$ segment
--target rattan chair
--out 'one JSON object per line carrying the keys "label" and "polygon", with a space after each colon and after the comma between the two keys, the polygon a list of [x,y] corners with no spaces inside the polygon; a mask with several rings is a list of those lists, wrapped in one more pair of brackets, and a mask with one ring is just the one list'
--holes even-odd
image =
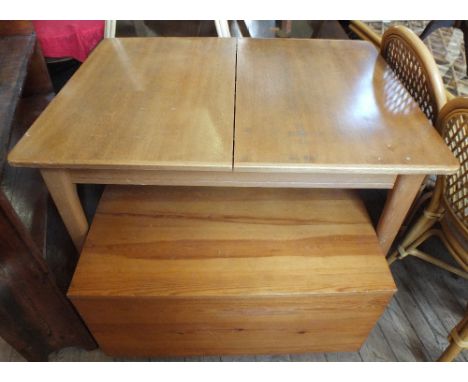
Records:
{"label": "rattan chair", "polygon": [[460,352],[464,349],[468,349],[468,306],[464,317],[461,321],[451,332],[449,336],[450,344],[443,353],[438,360],[440,362],[450,362],[457,357]]}
{"label": "rattan chair", "polygon": [[[397,250],[389,256],[388,261],[390,265],[396,260],[410,255],[414,256],[468,279],[468,96],[451,99],[441,110],[436,126],[449,147],[460,162],[460,167],[456,174],[437,178],[436,185],[431,200],[421,216],[410,229]],[[439,259],[422,252],[418,247],[431,236],[439,237],[455,260],[458,267],[449,264]],[[437,222],[440,227],[435,228]]]}
{"label": "rattan chair", "polygon": [[435,125],[440,110],[447,100],[444,85],[437,66],[433,57],[429,50],[415,33],[409,29],[403,26],[393,26],[384,33],[381,44],[381,54],[399,79],[408,91],[416,101],[427,117]]}
{"label": "rattan chair", "polygon": [[[431,53],[418,36],[411,30],[403,26],[393,26],[388,29],[382,37],[380,48],[381,54],[385,59],[388,64],[431,122],[435,126],[439,112],[442,107],[447,101],[445,88],[436,63]],[[415,214],[426,201],[430,197],[430,193],[426,192],[434,187],[434,181],[432,177],[427,177],[423,183],[419,193],[416,197],[402,226],[399,232],[405,232],[408,226],[413,219]]]}

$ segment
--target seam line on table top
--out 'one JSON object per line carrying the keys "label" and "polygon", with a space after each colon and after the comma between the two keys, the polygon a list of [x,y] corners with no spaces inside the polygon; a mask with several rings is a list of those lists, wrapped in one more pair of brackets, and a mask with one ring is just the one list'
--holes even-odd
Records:
{"label": "seam line on table top", "polygon": [[236,38],[236,48],[235,53],[236,51],[235,60],[235,68],[234,75],[235,73],[234,84],[234,90],[233,121],[233,127],[232,146],[232,164],[231,168],[233,172],[234,171],[235,149],[235,141],[236,119],[236,103],[237,81],[237,76],[238,44],[238,38]]}

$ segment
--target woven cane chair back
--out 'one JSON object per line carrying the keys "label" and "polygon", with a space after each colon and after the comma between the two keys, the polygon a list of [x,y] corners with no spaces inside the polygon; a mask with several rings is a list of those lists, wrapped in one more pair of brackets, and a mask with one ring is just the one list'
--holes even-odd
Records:
{"label": "woven cane chair back", "polygon": [[418,104],[427,117],[435,125],[440,110],[446,102],[446,97],[444,85],[438,69],[433,57],[428,49],[415,33],[403,26],[395,26],[388,29],[382,37],[381,54],[395,73],[399,79]]}
{"label": "woven cane chair back", "polygon": [[445,177],[443,191],[443,199],[447,212],[453,215],[454,219],[466,238],[468,234],[468,97],[459,97],[450,101],[441,111],[437,127],[448,146],[460,162],[460,168],[455,174]]}

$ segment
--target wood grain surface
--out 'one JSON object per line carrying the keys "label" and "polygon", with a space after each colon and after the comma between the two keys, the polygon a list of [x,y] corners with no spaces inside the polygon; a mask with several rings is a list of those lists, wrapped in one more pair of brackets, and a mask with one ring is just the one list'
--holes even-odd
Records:
{"label": "wood grain surface", "polygon": [[232,169],[232,154],[236,45],[236,39],[198,38],[123,38],[103,40],[89,58],[71,79],[11,153],[9,159],[12,164],[36,167],[122,168],[165,169]]}
{"label": "wood grain surface", "polygon": [[[46,188],[37,169],[11,167],[6,161],[7,154],[24,134],[53,98],[52,86],[44,59],[41,54],[31,21],[0,21],[0,337],[11,345],[11,353],[29,361],[47,361],[48,354],[64,347],[79,346],[89,349],[94,348],[96,344],[62,289],[62,280],[66,279],[66,261],[73,258],[75,253],[66,250],[63,240],[55,240],[48,228],[53,218],[48,207],[48,197]],[[61,254],[68,256],[62,261]]]}
{"label": "wood grain surface", "polygon": [[355,174],[351,173],[339,174],[317,173],[298,173],[286,172],[282,173],[266,172],[237,172],[215,171],[168,171],[124,170],[75,169],[68,172],[73,183],[144,185],[175,186],[202,186],[231,187],[312,188],[380,188],[389,189],[393,187],[396,179],[396,175],[386,174]]}
{"label": "wood grain surface", "polygon": [[390,191],[385,205],[376,228],[376,231],[382,248],[385,255],[387,254],[407,214],[419,191],[424,180],[424,175],[403,175],[398,177],[393,188]]}
{"label": "wood grain surface", "polygon": [[[70,291],[72,295],[101,295],[104,289],[106,295],[180,296],[257,295],[281,293],[285,290],[296,294],[348,292],[379,290],[387,290],[393,283],[366,210],[358,196],[353,191],[337,190],[226,188],[196,187],[108,186],[102,197],[80,259]],[[270,273],[267,280],[258,277],[258,268]],[[193,280],[193,273],[198,275],[197,281]]]}
{"label": "wood grain surface", "polygon": [[236,84],[235,171],[286,171],[305,172],[312,171],[409,174],[414,173],[449,173],[455,171],[458,166],[455,159],[418,106],[372,45],[367,42],[326,40],[258,39],[243,39],[238,41],[237,80]]}
{"label": "wood grain surface", "polygon": [[152,38],[124,38],[103,41],[43,114],[9,156],[10,162],[17,166],[109,169],[208,170],[237,171],[348,172],[382,174],[451,173],[457,169],[458,164],[411,97],[370,43],[356,41],[272,39]]}
{"label": "wood grain surface", "polygon": [[[5,165],[8,149],[8,144],[10,136],[10,127],[12,123],[17,105],[20,99],[22,90],[27,74],[27,70],[29,61],[34,48],[35,40],[33,36],[29,35],[27,36],[13,36],[0,38],[0,56],[2,59],[0,69],[0,82],[1,86],[0,93],[0,130],[0,173],[2,172]],[[0,23],[0,33],[5,28],[14,26],[14,22],[4,23]]]}
{"label": "wood grain surface", "polygon": [[197,187],[108,186],[103,195],[68,294],[102,348],[112,355],[131,355],[262,354],[313,351],[349,351],[358,349],[384,309],[395,288],[394,283],[363,204],[353,191],[334,190],[230,188]]}
{"label": "wood grain surface", "polygon": [[366,294],[320,294],[299,297],[293,295],[241,298],[156,298],[128,297],[117,298],[107,297],[71,297],[74,303],[106,355],[126,357],[208,355],[278,354],[292,353],[358,351],[384,310],[390,299],[390,292],[375,292]]}
{"label": "wood grain surface", "polygon": [[80,252],[87,233],[89,228],[88,222],[81,204],[78,194],[76,185],[72,183],[67,172],[60,169],[43,169],[41,172],[42,177],[57,208],[63,221],[66,226],[78,252]]}

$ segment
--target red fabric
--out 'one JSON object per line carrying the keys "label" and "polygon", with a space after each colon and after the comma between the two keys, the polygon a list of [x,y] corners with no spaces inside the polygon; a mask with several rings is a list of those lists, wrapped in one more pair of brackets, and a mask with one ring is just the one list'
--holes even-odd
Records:
{"label": "red fabric", "polygon": [[102,39],[104,35],[104,26],[105,22],[101,20],[95,21],[84,21],[70,20],[48,21],[33,21],[37,37],[40,43],[44,57],[54,58],[72,57],[79,61],[84,61],[95,47]]}

